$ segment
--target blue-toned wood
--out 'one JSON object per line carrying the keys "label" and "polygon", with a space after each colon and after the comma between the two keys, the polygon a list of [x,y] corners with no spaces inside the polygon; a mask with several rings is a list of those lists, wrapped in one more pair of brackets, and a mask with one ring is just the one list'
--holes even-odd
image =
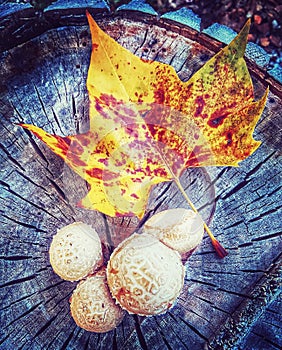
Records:
{"label": "blue-toned wood", "polygon": [[0,4],[0,18],[3,17],[5,17],[17,12],[27,9],[31,9],[33,7],[28,3],[9,3],[5,2],[4,4]]}
{"label": "blue-toned wood", "polygon": [[181,9],[176,11],[165,13],[165,14],[161,16],[161,18],[168,19],[188,26],[198,31],[200,31],[200,26],[201,20],[198,15],[195,14],[192,10],[184,8]]}
{"label": "blue-toned wood", "polygon": [[88,7],[98,9],[104,9],[109,11],[110,9],[108,4],[106,0],[56,0],[46,9],[49,11],[53,10],[78,8]]}
{"label": "blue-toned wood", "polygon": [[268,72],[271,76],[282,84],[282,67],[280,65],[276,65],[275,67],[270,70],[268,70]]}
{"label": "blue-toned wood", "polygon": [[139,12],[148,14],[156,16],[157,14],[157,12],[148,4],[147,4],[145,0],[133,0],[128,3],[129,4],[124,4],[118,7],[117,10],[118,11],[122,11],[120,10],[127,11],[139,11]]}
{"label": "blue-toned wood", "polygon": [[[185,286],[176,306],[165,315],[149,318],[127,315],[121,325],[114,331],[99,335],[77,328],[69,313],[69,298],[76,284],[63,281],[52,271],[49,261],[48,252],[52,236],[58,228],[75,220],[82,220],[95,227],[105,243],[110,235],[117,241],[120,232],[126,235],[134,231],[139,221],[134,218],[107,218],[96,212],[84,211],[74,205],[87,191],[87,185],[46,147],[16,125],[19,121],[33,123],[57,134],[64,135],[86,131],[88,126],[88,101],[86,83],[91,47],[91,39],[85,16],[86,6],[102,28],[121,44],[144,59],[155,60],[171,64],[175,68],[181,79],[186,80],[223,46],[211,37],[198,31],[199,19],[190,14],[197,24],[191,29],[187,20],[167,15],[161,17],[132,8],[110,13],[107,6],[98,7],[101,1],[72,2],[72,6],[64,8],[62,0],[44,10],[43,18],[28,5],[13,8],[0,17],[0,43],[10,42],[0,55],[0,250],[0,293],[1,305],[0,350],[77,350],[92,349],[204,350],[208,349],[247,350],[275,350],[281,346],[281,303],[279,297],[281,237],[282,170],[281,166],[282,130],[282,108],[281,85],[267,74],[264,57],[251,48],[250,55],[259,55],[248,61],[256,92],[259,97],[270,84],[270,92],[265,111],[255,131],[255,138],[262,141],[261,147],[237,168],[227,167],[189,170],[182,175],[181,181],[212,230],[230,253],[224,260],[217,258],[207,237],[186,264]],[[187,206],[176,188],[168,182],[154,188],[145,218],[162,209]]]}

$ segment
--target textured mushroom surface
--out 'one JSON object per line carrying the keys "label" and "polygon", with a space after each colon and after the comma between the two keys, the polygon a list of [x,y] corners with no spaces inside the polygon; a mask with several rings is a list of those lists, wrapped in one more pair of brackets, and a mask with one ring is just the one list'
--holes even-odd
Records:
{"label": "textured mushroom surface", "polygon": [[94,272],[102,263],[103,259],[102,254],[102,250],[100,238],[95,230],[86,224],[79,222],[74,223],[66,226],[59,230],[53,238],[49,252],[51,265],[53,269],[62,279],[72,281],[80,280],[85,277],[90,273]]}
{"label": "textured mushroom surface", "polygon": [[203,221],[200,216],[191,210],[182,208],[177,208],[175,209],[171,209],[160,212],[152,216],[144,225],[144,232],[152,235],[158,238],[164,244],[180,253],[185,253],[194,249],[199,245],[203,237],[204,229]]}
{"label": "textured mushroom surface", "polygon": [[80,282],[72,294],[70,307],[72,316],[78,326],[92,332],[102,333],[110,331],[120,324],[124,316],[125,312],[116,304],[111,295],[107,285],[105,269],[102,269],[92,276],[87,277],[87,279]]}
{"label": "textured mushroom surface", "polygon": [[183,286],[185,271],[179,253],[167,247],[156,238],[151,235],[145,234],[134,234],[119,245],[112,254],[107,267],[107,277],[110,290],[113,296],[120,305],[129,312],[141,315],[152,315],[165,313],[168,309],[172,307],[180,293]]}

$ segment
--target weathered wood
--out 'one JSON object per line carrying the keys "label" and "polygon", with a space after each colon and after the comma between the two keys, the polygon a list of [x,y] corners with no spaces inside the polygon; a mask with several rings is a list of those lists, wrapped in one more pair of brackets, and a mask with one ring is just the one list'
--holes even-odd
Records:
{"label": "weathered wood", "polygon": [[[95,227],[105,244],[115,246],[121,238],[142,227],[145,219],[162,209],[187,206],[173,184],[165,183],[155,187],[152,193],[145,218],[140,222],[135,218],[109,218],[97,212],[81,210],[74,204],[87,193],[87,185],[45,146],[17,126],[18,122],[34,123],[48,131],[63,135],[86,131],[88,126],[88,101],[86,81],[91,45],[89,30],[82,19],[82,9],[76,10],[77,17],[72,17],[74,9],[55,12],[64,22],[57,21],[58,28],[44,27],[39,36],[28,36],[17,46],[15,41],[1,56],[0,91],[0,123],[1,191],[0,195],[1,225],[0,237],[1,255],[1,331],[0,349],[207,349],[251,349],[254,343],[264,349],[278,349],[281,344],[281,323],[275,313],[279,304],[278,292],[281,239],[281,163],[279,157],[281,150],[281,136],[277,131],[281,126],[281,96],[277,91],[279,86],[259,68],[251,64],[257,95],[261,94],[269,82],[273,82],[266,109],[256,130],[256,138],[264,141],[258,151],[237,168],[190,169],[183,174],[181,181],[205,219],[230,253],[223,261],[217,258],[207,237],[186,264],[187,269],[185,285],[177,305],[165,315],[147,318],[128,315],[116,330],[105,334],[92,334],[76,327],[70,315],[68,301],[75,284],[63,281],[53,273],[48,258],[49,245],[56,229],[74,221],[81,220]],[[124,46],[143,58],[154,59],[173,65],[182,79],[186,80],[219,48],[219,44],[186,27],[164,20],[158,21],[148,15],[128,13],[102,17],[96,12],[96,18],[101,27]],[[257,341],[262,328],[268,323],[264,343]],[[265,291],[263,302],[259,303]],[[238,341],[242,332],[244,338]]]}

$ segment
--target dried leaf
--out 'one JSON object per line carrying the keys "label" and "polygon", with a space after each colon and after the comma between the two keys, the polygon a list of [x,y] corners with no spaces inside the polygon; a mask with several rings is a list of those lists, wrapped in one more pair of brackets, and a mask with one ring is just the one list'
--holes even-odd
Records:
{"label": "dried leaf", "polygon": [[178,178],[183,170],[188,167],[215,165],[237,166],[239,162],[254,152],[260,144],[251,137],[256,124],[264,108],[268,90],[260,100],[254,102],[253,85],[243,57],[250,24],[250,20],[233,41],[205,64],[188,82],[182,82],[172,67],[162,63],[142,60],[122,47],[100,29],[91,16],[87,13],[92,36],[92,53],[87,82],[90,100],[90,130],[85,134],[63,137],[52,135],[33,125],[22,124],[44,142],[74,170],[90,184],[91,190],[81,202],[81,206],[90,209],[96,209],[110,216],[131,215],[143,216],[151,187],[160,182],[174,180],[180,185]]}

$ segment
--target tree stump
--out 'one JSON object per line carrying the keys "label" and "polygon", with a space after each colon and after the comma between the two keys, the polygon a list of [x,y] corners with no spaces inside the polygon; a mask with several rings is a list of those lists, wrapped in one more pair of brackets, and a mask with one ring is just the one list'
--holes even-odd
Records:
{"label": "tree stump", "polygon": [[262,141],[261,147],[237,168],[221,167],[190,169],[184,172],[181,182],[212,230],[230,253],[224,260],[218,259],[207,236],[186,263],[185,285],[176,306],[164,315],[146,318],[128,315],[117,329],[104,334],[89,333],[77,327],[70,316],[69,299],[77,283],[63,281],[53,272],[49,262],[48,251],[52,237],[58,228],[75,221],[85,221],[97,230],[106,248],[116,246],[120,240],[142,227],[145,220],[155,213],[168,208],[187,207],[176,187],[168,182],[156,186],[152,192],[145,217],[140,221],[135,218],[111,218],[95,211],[87,211],[77,207],[75,203],[87,193],[87,185],[42,143],[16,124],[22,122],[35,124],[50,132],[63,136],[86,131],[88,127],[88,100],[86,81],[91,49],[91,40],[85,14],[86,7],[101,27],[122,45],[140,57],[172,64],[182,80],[186,80],[214,54],[223,44],[184,24],[164,17],[159,19],[145,7],[139,11],[121,10],[112,14],[102,1],[69,2],[59,1],[40,14],[28,5],[9,4],[0,9],[1,37],[0,109],[1,119],[1,191],[0,195],[1,207],[1,330],[0,349],[152,349],[277,349],[281,347],[281,301],[278,297],[281,261],[281,131],[281,114],[282,106],[281,85],[253,60],[248,61],[257,96],[261,96],[267,85],[271,87],[267,105],[255,132],[255,138]]}

